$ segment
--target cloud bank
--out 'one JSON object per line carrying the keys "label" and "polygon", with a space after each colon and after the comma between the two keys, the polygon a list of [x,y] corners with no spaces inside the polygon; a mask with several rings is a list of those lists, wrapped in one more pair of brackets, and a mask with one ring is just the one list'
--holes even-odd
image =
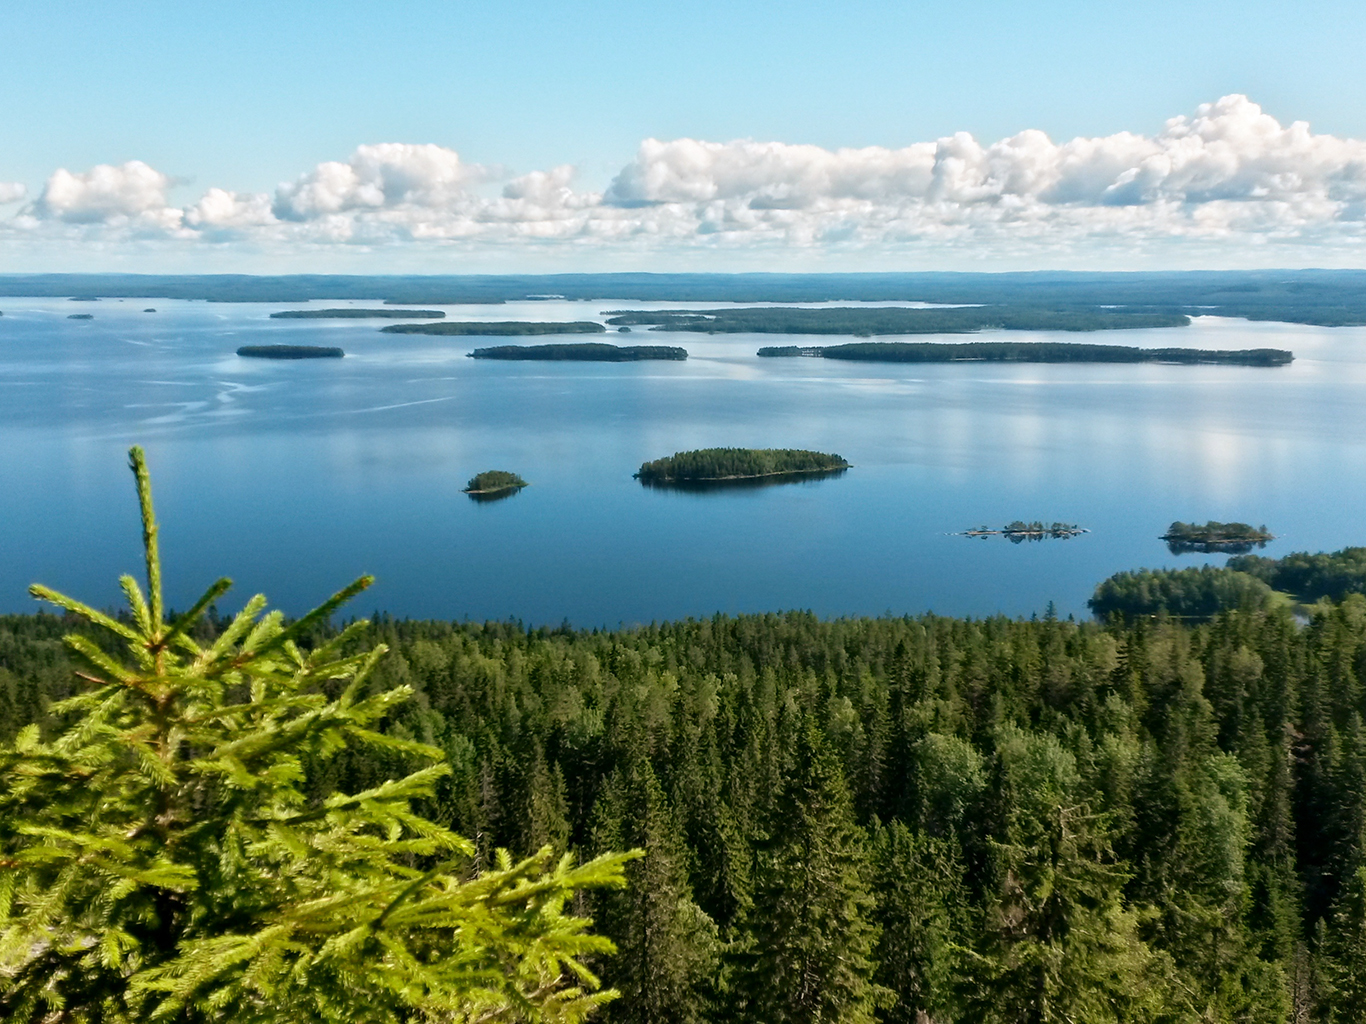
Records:
{"label": "cloud bank", "polygon": [[[1226,247],[1298,245],[1356,253],[1366,235],[1366,141],[1313,133],[1304,121],[1284,126],[1243,95],[1231,95],[1168,122],[1157,135],[1121,134],[1056,142],[1035,129],[987,145],[964,133],[900,148],[829,149],[776,142],[648,139],[602,191],[576,188],[574,167],[565,166],[509,178],[499,169],[466,163],[450,148],[399,143],[360,146],[346,161],[327,161],[262,195],[211,187],[188,207],[170,203],[171,178],[141,161],[52,173],[37,198],[0,223],[0,240],[19,235],[103,241],[170,239],[186,245],[278,247],[590,247],[633,251],[902,252],[1042,253],[1084,252],[1088,246],[1191,242]],[[0,183],[0,204],[23,199],[23,186]]]}

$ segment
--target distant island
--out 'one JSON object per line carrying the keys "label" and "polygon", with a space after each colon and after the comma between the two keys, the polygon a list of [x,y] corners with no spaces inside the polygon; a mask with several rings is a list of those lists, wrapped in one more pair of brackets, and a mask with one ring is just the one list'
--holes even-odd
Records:
{"label": "distant island", "polygon": [[602,324],[594,322],[549,322],[500,321],[496,322],[452,322],[421,324],[393,324],[380,329],[385,333],[445,335],[458,336],[508,336],[605,333],[606,329]]}
{"label": "distant island", "polygon": [[433,310],[407,310],[388,308],[373,309],[349,308],[329,308],[324,309],[286,310],[270,314],[271,319],[365,319],[369,318],[392,319],[422,318],[431,319],[440,319],[446,316],[445,311]]}
{"label": "distant island", "polygon": [[67,319],[78,320],[94,320],[94,314],[84,313],[80,313],[78,314],[71,314],[67,316]]}
{"label": "distant island", "polygon": [[335,347],[294,345],[256,345],[237,348],[236,353],[240,357],[290,360],[325,358],[340,358],[344,356],[343,348]]}
{"label": "distant island", "polygon": [[968,361],[1041,363],[1158,363],[1236,365],[1266,367],[1287,365],[1294,360],[1293,352],[1278,349],[1210,350],[1187,348],[1144,348],[1099,344],[1062,342],[976,342],[954,343],[917,342],[865,342],[816,347],[780,346],[760,348],[756,354],[761,357],[808,357],[873,362],[934,363]]}
{"label": "distant island", "polygon": [[659,485],[699,484],[842,472],[849,468],[849,463],[839,455],[803,450],[773,449],[712,448],[676,453],[671,456],[644,463],[635,475],[642,483]]}
{"label": "distant island", "polygon": [[476,499],[508,495],[527,486],[527,482],[516,473],[498,470],[490,470],[478,474],[469,480],[463,492]]}
{"label": "distant island", "polygon": [[1180,327],[1189,325],[1189,317],[1179,312],[1134,311],[1115,309],[1050,309],[1027,306],[985,305],[950,308],[862,307],[807,308],[801,307],[764,307],[691,311],[608,310],[609,325],[652,325],[651,330],[711,333],[756,333],[865,336],[923,334],[972,333],[987,330],[1092,332],[1103,330]]}
{"label": "distant island", "polygon": [[145,313],[155,313],[158,311],[154,308],[146,308],[142,310]]}
{"label": "distant island", "polygon": [[617,346],[606,343],[575,343],[571,344],[549,344],[529,346],[508,345],[476,349],[468,355],[474,359],[553,361],[589,361],[622,362],[649,360],[687,360],[687,352],[684,348],[669,346]]}
{"label": "distant island", "polygon": [[1007,524],[998,530],[984,525],[962,532],[963,536],[984,538],[994,536],[1003,536],[1015,543],[1020,543],[1027,540],[1064,539],[1075,537],[1090,531],[1075,524],[1057,522],[1047,523],[1040,521],[1025,522],[1017,520]]}
{"label": "distant island", "polygon": [[1225,523],[1210,521],[1202,525],[1177,521],[1172,523],[1161,539],[1167,542],[1172,553],[1205,552],[1246,553],[1254,547],[1264,547],[1266,543],[1275,538],[1264,525],[1256,527],[1241,522]]}

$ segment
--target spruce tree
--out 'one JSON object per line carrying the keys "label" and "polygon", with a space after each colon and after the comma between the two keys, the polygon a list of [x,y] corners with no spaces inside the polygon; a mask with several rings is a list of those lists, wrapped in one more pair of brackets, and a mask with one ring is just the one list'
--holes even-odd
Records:
{"label": "spruce tree", "polygon": [[[304,1024],[367,1022],[577,1021],[609,999],[583,961],[612,947],[563,908],[579,889],[621,886],[626,856],[610,854],[578,867],[547,849],[516,863],[503,851],[489,871],[470,872],[471,843],[414,811],[448,770],[439,750],[377,731],[381,719],[410,696],[405,687],[363,695],[366,680],[385,648],[355,652],[364,622],[309,651],[303,645],[339,606],[370,584],[365,576],[289,626],[255,596],[212,642],[193,639],[204,613],[231,585],[220,579],[184,614],[167,622],[149,480],[143,452],[130,451],[142,513],[147,590],[125,575],[129,618],[117,619],[39,585],[31,592],[106,632],[108,644],[75,634],[66,641],[83,663],[84,690],[51,710],[62,725],[48,738],[30,724],[0,754],[0,1018],[18,1022]],[[403,754],[426,766],[361,792],[335,792],[310,801],[308,769],[348,750]]]}
{"label": "spruce tree", "polygon": [[766,837],[757,850],[753,904],[747,927],[731,954],[736,968],[735,1001],[739,1019],[765,1024],[872,1024],[875,1010],[891,1003],[891,993],[873,981],[878,930],[872,918],[874,901],[869,890],[870,870],[864,835],[855,822],[850,798],[841,772],[812,724],[797,729],[797,741],[788,752],[786,776],[772,808]]}
{"label": "spruce tree", "polygon": [[719,950],[717,927],[693,900],[688,880],[688,853],[683,837],[650,764],[642,759],[615,775],[603,792],[594,840],[601,849],[627,845],[644,849],[645,856],[627,866],[628,890],[601,895],[599,920],[602,930],[615,941],[618,950],[607,969],[622,997],[609,1009],[609,1019],[620,1024],[701,1024],[710,1012]]}

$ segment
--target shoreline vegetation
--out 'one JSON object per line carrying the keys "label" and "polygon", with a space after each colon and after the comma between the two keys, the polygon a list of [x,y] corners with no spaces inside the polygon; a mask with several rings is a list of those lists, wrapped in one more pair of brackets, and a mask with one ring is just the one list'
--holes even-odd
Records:
{"label": "shoreline vegetation", "polygon": [[806,475],[825,475],[841,473],[849,468],[849,463],[839,455],[804,450],[774,449],[713,448],[676,453],[670,456],[643,463],[635,477],[647,485],[707,485],[780,478],[794,478]]}
{"label": "shoreline vegetation", "polygon": [[914,342],[866,342],[827,346],[775,346],[758,349],[757,355],[765,358],[807,357],[870,362],[929,363],[969,361],[1038,363],[1145,363],[1237,365],[1269,367],[1286,365],[1293,361],[1293,352],[1278,349],[1206,350],[1187,348],[1148,349],[1126,346],[1062,342],[977,342],[955,343]]}
{"label": "shoreline vegetation", "polygon": [[861,307],[808,308],[800,307],[766,307],[688,311],[609,310],[604,313],[610,326],[650,325],[651,331],[717,333],[767,333],[791,335],[851,335],[855,336],[976,333],[984,330],[1089,332],[1107,330],[1187,327],[1191,320],[1183,313],[1092,309],[1054,309],[989,305],[951,308]]}
{"label": "shoreline vegetation", "polygon": [[508,471],[496,470],[488,470],[471,477],[463,491],[474,500],[493,500],[510,496],[529,485],[520,475]]}
{"label": "shoreline vegetation", "polygon": [[1171,524],[1166,533],[1161,536],[1173,554],[1198,552],[1203,553],[1221,552],[1239,554],[1251,551],[1254,547],[1261,548],[1268,542],[1275,539],[1264,524],[1258,527],[1239,522],[1225,523],[1210,521],[1202,525],[1177,521]]}
{"label": "shoreline vegetation", "polygon": [[235,352],[239,357],[290,360],[326,358],[342,358],[345,354],[342,348],[325,346],[283,345],[255,345],[239,347]]}
{"label": "shoreline vegetation", "polygon": [[382,333],[405,334],[421,334],[447,336],[521,336],[606,333],[606,329],[602,324],[589,321],[563,322],[495,321],[491,322],[452,322],[391,325],[381,328]]}
{"label": "shoreline vegetation", "polygon": [[443,311],[437,310],[381,308],[377,309],[345,308],[286,310],[270,314],[270,319],[405,319],[409,318],[422,319],[443,319],[447,314]]}
{"label": "shoreline vegetation", "polygon": [[681,361],[689,358],[686,349],[673,346],[618,346],[607,343],[572,343],[524,346],[516,345],[497,346],[477,349],[468,354],[471,358],[522,361],[571,361],[626,362],[653,360]]}
{"label": "shoreline vegetation", "polygon": [[979,538],[1002,536],[1016,543],[1047,539],[1067,539],[1079,536],[1091,531],[1074,524],[1057,522],[1047,523],[1040,521],[1025,522],[1017,520],[1007,524],[998,530],[985,525],[963,531],[960,536]]}

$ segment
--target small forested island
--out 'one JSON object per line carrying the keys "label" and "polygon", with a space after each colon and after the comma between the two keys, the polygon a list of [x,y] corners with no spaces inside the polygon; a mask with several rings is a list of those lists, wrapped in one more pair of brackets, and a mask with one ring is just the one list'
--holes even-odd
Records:
{"label": "small forested island", "polygon": [[503,336],[577,334],[606,333],[606,328],[601,323],[584,321],[565,322],[497,321],[493,322],[452,322],[417,324],[393,324],[380,329],[385,333],[442,335],[447,336]]}
{"label": "small forested island", "polygon": [[671,456],[644,463],[635,475],[645,484],[674,484],[705,483],[840,472],[849,468],[849,463],[839,455],[804,450],[774,449],[713,448],[676,453]]}
{"label": "small forested island", "polygon": [[1198,552],[1218,552],[1243,553],[1251,550],[1254,546],[1261,547],[1274,538],[1264,525],[1256,527],[1240,522],[1226,523],[1210,521],[1202,525],[1177,521],[1172,523],[1161,539],[1167,542],[1173,553]]}
{"label": "small forested island", "polygon": [[344,356],[344,350],[338,347],[294,345],[256,345],[239,347],[236,351],[237,355],[242,357],[287,360],[326,358],[340,358]]}
{"label": "small forested island", "polygon": [[509,494],[527,486],[527,482],[516,473],[498,470],[492,470],[479,473],[468,481],[464,493],[474,496],[488,496]]}
{"label": "small forested island", "polygon": [[1078,536],[1090,531],[1075,524],[1056,522],[1031,521],[1027,522],[1018,520],[1007,524],[998,530],[985,525],[963,531],[963,536],[984,538],[994,536],[1003,536],[1017,543],[1027,540],[1058,539],[1066,539]]}
{"label": "small forested island", "polygon": [[146,308],[142,310],[145,313],[156,313],[158,309],[154,308]]}
{"label": "small forested island", "polygon": [[423,319],[440,319],[446,316],[445,312],[439,310],[380,308],[330,308],[322,309],[285,310],[270,314],[271,319],[406,319],[410,318]]}
{"label": "small forested island", "polygon": [[1041,331],[1053,330],[1084,332],[1123,329],[1180,327],[1189,325],[1189,317],[1179,312],[1115,309],[1050,309],[1027,306],[987,305],[951,308],[865,307],[807,308],[803,307],[764,307],[686,311],[607,310],[609,325],[652,325],[651,330],[711,333],[758,333],[871,336],[886,335],[973,333],[985,330]]}
{"label": "small forested island", "polygon": [[1280,366],[1293,362],[1293,352],[1276,349],[1224,350],[1205,350],[1189,348],[1163,348],[1149,349],[1116,345],[1058,342],[976,342],[954,343],[915,342],[865,342],[826,346],[775,346],[760,348],[756,354],[761,357],[812,357],[853,361],[923,363],[970,361],[1040,363],[1154,363]]}
{"label": "small forested island", "polygon": [[476,349],[468,356],[478,359],[553,361],[589,361],[622,362],[649,360],[682,361],[689,356],[684,348],[672,346],[617,346],[606,343],[571,343],[527,346],[509,345]]}
{"label": "small forested island", "polygon": [[78,320],[94,320],[94,314],[84,313],[79,314],[71,314],[67,316],[67,319]]}

